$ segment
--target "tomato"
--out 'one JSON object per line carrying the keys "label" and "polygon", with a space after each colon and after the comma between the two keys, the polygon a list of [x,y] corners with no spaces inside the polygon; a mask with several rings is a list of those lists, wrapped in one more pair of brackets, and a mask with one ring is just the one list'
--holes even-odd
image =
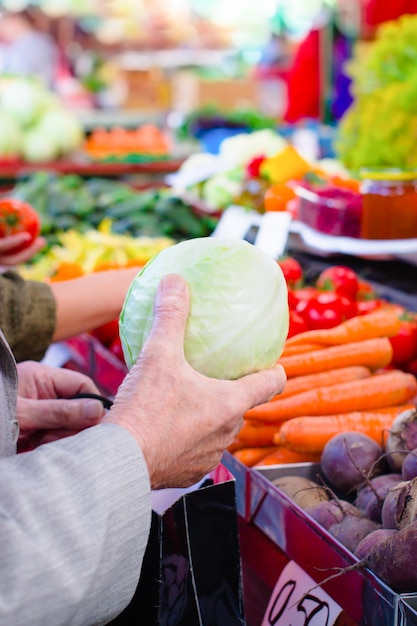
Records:
{"label": "tomato", "polygon": [[392,364],[398,367],[403,366],[416,359],[417,359],[417,315],[407,312],[400,316],[401,324],[400,329],[398,333],[395,337],[391,337],[390,340],[393,350]]}
{"label": "tomato", "polygon": [[362,315],[372,312],[379,308],[384,304],[383,300],[379,299],[372,299],[366,300],[356,302],[357,314]]}
{"label": "tomato", "polygon": [[263,161],[265,160],[266,156],[262,155],[255,157],[246,165],[246,175],[252,178],[258,178],[260,175],[260,167]]}
{"label": "tomato", "polygon": [[405,371],[412,374],[417,378],[417,358],[407,363],[405,367],[404,366]]}
{"label": "tomato", "polygon": [[30,239],[9,250],[8,253],[17,253],[29,247],[40,234],[41,226],[40,216],[30,204],[15,198],[4,198],[0,200],[0,239],[18,233],[25,232],[30,235]]}
{"label": "tomato", "polygon": [[316,297],[319,292],[316,288],[311,286],[306,287],[291,289],[290,287],[288,294],[289,302],[289,306],[290,310],[298,310],[299,306],[306,301]]}
{"label": "tomato", "polygon": [[288,203],[296,198],[296,193],[292,188],[285,183],[277,183],[266,189],[264,196],[264,208],[266,212],[273,211],[286,211],[287,209]]}
{"label": "tomato", "polygon": [[290,311],[289,318],[289,329],[287,337],[291,337],[295,335],[308,330],[308,327],[306,322],[300,314],[295,311]]}
{"label": "tomato", "polygon": [[340,324],[347,319],[356,315],[356,305],[349,299],[332,292],[320,292],[315,296],[300,302],[296,309],[297,313],[304,319],[309,329],[322,329],[331,328]]}
{"label": "tomato", "polygon": [[340,295],[346,296],[352,300],[355,300],[359,289],[359,280],[357,274],[348,267],[340,265],[327,268],[320,274],[316,282],[317,289],[318,288],[325,291],[332,291]]}
{"label": "tomato", "polygon": [[288,256],[289,257],[284,257],[278,260],[278,263],[284,275],[286,282],[289,287],[294,288],[301,284],[303,279],[303,271],[302,267],[298,261],[292,257]]}
{"label": "tomato", "polygon": [[119,337],[119,328],[118,319],[115,319],[98,327],[91,331],[91,334],[99,340],[103,345],[107,347],[111,345],[114,340]]}

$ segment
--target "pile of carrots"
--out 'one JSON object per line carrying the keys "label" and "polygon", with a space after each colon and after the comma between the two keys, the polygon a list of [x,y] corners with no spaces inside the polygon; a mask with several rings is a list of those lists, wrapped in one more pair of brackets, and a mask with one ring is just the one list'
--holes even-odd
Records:
{"label": "pile of carrots", "polygon": [[138,154],[149,155],[155,157],[167,156],[171,150],[170,143],[163,131],[153,124],[145,124],[134,129],[128,129],[120,127],[112,127],[111,129],[99,128],[94,129],[85,142],[85,151],[92,159],[103,159],[113,157],[123,157],[133,154]]}
{"label": "pile of carrots", "polygon": [[398,334],[400,323],[397,310],[389,305],[369,314],[352,318],[331,329],[306,331],[287,339],[283,352],[278,362],[284,367],[287,375],[287,383],[284,391],[267,403],[254,407],[245,414],[242,428],[229,450],[237,459],[248,466],[319,461],[324,446],[330,438],[339,433],[354,430],[363,432],[382,444],[396,416],[405,409],[414,408],[417,394],[417,379],[411,374],[390,368],[393,352],[389,338]]}

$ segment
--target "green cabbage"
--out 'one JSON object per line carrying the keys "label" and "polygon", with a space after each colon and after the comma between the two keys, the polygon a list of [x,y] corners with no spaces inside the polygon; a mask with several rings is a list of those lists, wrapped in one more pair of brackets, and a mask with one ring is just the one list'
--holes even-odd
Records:
{"label": "green cabbage", "polygon": [[7,114],[0,111],[0,158],[16,158],[20,156],[23,142],[23,134],[15,120]]}
{"label": "green cabbage", "polygon": [[191,294],[191,307],[186,329],[184,349],[187,361],[201,374],[220,379],[233,379],[274,365],[281,354],[288,330],[288,300],[286,282],[276,260],[246,241],[208,237],[183,241],[160,252],[148,262],[133,281],[126,297],[119,321],[120,335],[125,359],[129,369],[134,364],[151,329],[153,314],[153,303],[157,286],[161,278],[168,273],[181,274],[188,282]]}

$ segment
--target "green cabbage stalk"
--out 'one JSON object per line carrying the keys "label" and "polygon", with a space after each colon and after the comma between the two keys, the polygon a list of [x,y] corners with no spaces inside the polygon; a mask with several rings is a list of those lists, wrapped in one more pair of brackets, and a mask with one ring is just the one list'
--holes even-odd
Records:
{"label": "green cabbage stalk", "polygon": [[182,275],[189,284],[191,296],[191,307],[186,329],[184,347],[186,359],[194,369],[205,375],[220,379],[235,379],[249,373],[273,366],[281,354],[288,331],[289,317],[287,287],[281,269],[272,257],[246,241],[208,237],[183,241],[160,252],[147,263],[133,281],[127,294],[119,321],[120,336],[126,364],[130,369],[136,361],[151,328],[153,317],[153,303],[158,283],[165,274],[174,273]]}

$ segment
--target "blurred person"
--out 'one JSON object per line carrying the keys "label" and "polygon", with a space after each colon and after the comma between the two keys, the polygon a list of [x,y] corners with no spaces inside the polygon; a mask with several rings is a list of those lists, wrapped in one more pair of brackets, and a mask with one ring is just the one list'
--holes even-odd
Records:
{"label": "blurred person", "polygon": [[341,118],[352,102],[352,97],[349,90],[351,82],[344,69],[346,61],[351,57],[353,45],[360,31],[361,15],[361,0],[338,0],[334,11],[324,10],[317,16],[317,21],[298,46],[291,66],[287,74],[287,108],[284,116],[285,122],[292,123],[307,119],[318,120],[325,122],[336,121]]}
{"label": "blurred person", "polygon": [[[10,350],[0,333],[0,489],[0,539],[2,547],[0,586],[0,623],[16,626],[77,625],[104,624],[118,615],[130,601],[137,586],[150,528],[151,514],[151,491],[169,487],[184,487],[194,484],[217,466],[223,453],[241,427],[244,413],[251,407],[267,401],[285,386],[285,373],[279,366],[232,381],[210,379],[193,370],[184,357],[184,335],[190,304],[188,284],[180,276],[168,275],[159,284],[154,303],[154,319],[151,331],[137,362],[126,376],[109,411],[100,419],[98,412],[81,411],[79,401],[65,399],[94,388],[84,375],[34,363],[19,364],[17,370]],[[15,454],[19,420],[22,430],[40,431],[53,439],[31,451]]]}
{"label": "blurred person", "polygon": [[383,0],[337,0],[333,16],[327,10],[318,16],[318,21],[301,42],[295,54],[292,65],[287,75],[287,97],[288,103],[284,119],[291,124],[306,119],[320,120],[324,122],[336,122],[342,117],[353,101],[350,91],[351,78],[345,72],[345,64],[351,58],[353,46],[357,39],[372,39],[378,26],[386,21],[398,19],[402,14],[417,14],[417,0],[398,0],[394,3]]}
{"label": "blurred person", "polygon": [[17,12],[0,9],[0,74],[7,74],[39,77],[48,88],[53,88],[59,62],[59,53],[57,45],[49,34],[39,29],[34,9],[30,8]]}

